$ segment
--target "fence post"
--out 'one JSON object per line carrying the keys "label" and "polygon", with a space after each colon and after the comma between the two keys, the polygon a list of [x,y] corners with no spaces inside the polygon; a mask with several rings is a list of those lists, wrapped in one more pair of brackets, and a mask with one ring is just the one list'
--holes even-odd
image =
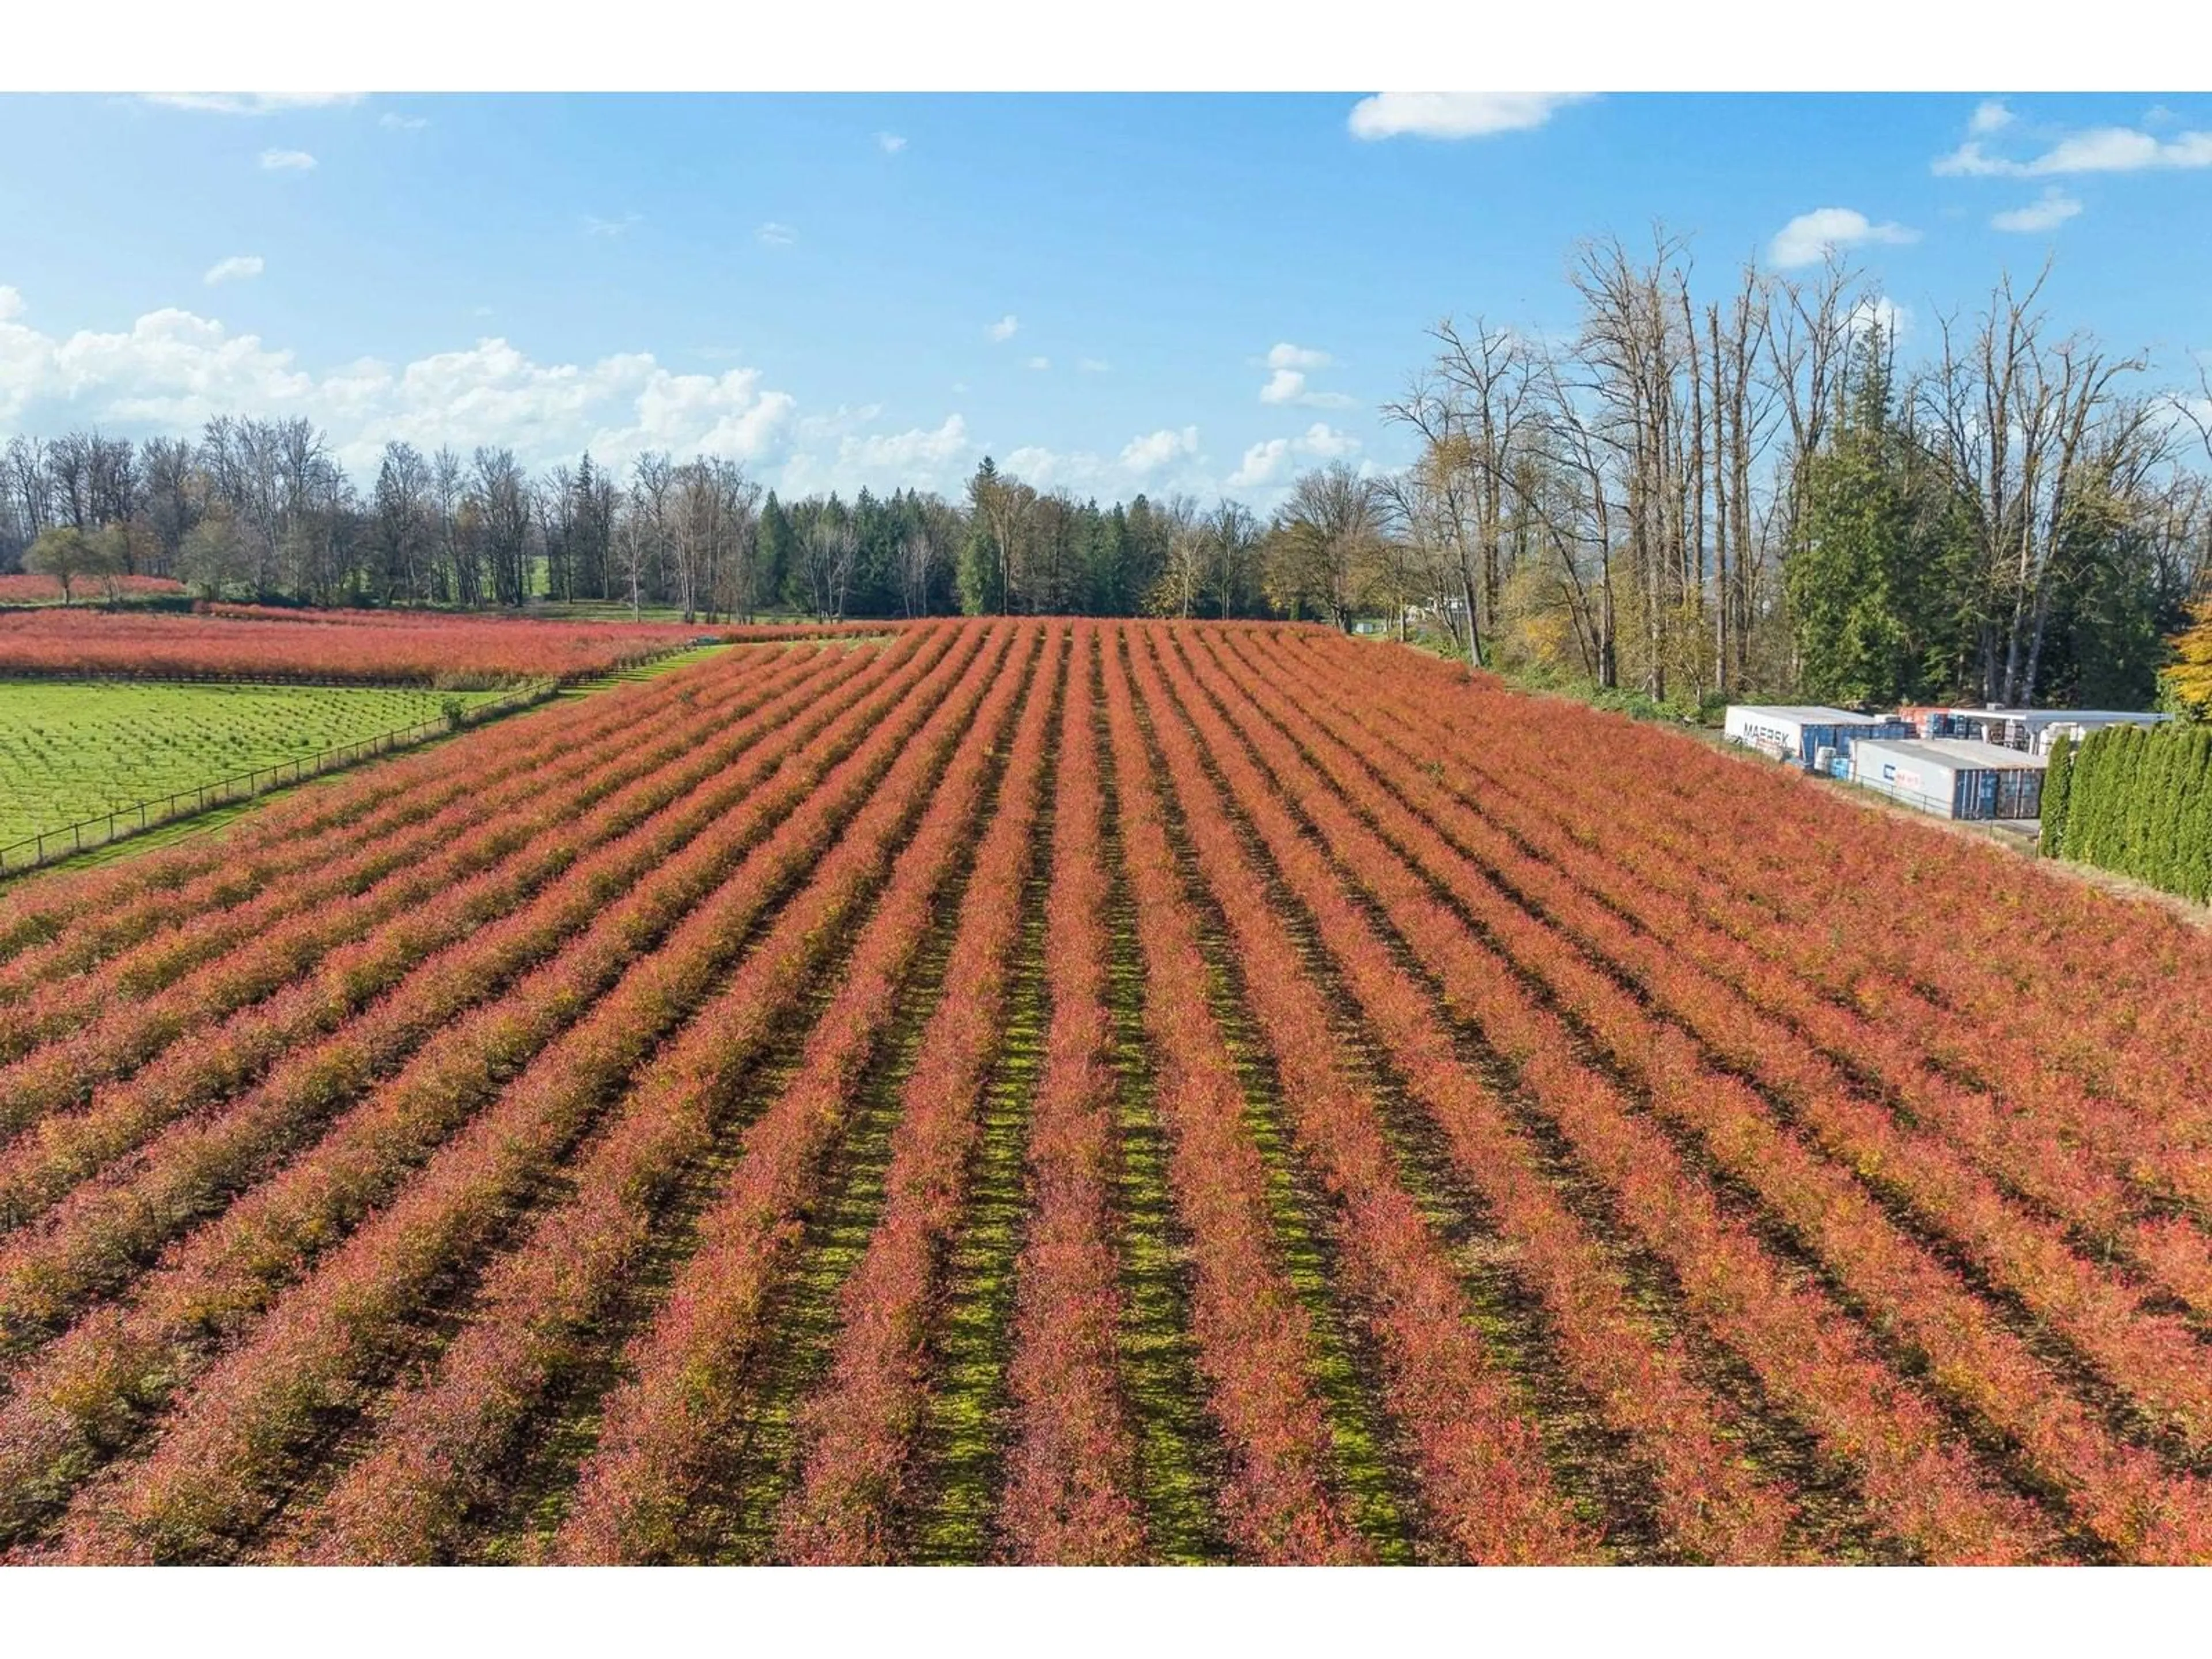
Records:
{"label": "fence post", "polygon": [[[197,813],[229,799],[251,799],[261,793],[264,775],[273,789],[278,775],[289,767],[292,782],[333,770],[344,762],[416,744],[449,730],[449,723],[441,719],[386,731],[367,738],[197,786],[191,791],[173,791],[165,799],[161,813],[149,821],[150,799],[136,804],[141,830],[181,817],[179,804],[189,792]],[[463,712],[463,728],[516,708],[532,706],[558,693],[561,681],[550,677],[507,691],[489,702]],[[33,849],[26,868],[46,862],[46,842],[68,830],[74,851],[84,851],[83,832],[94,820],[88,818],[0,848],[0,870],[26,846]],[[116,839],[118,817],[134,809],[128,806],[106,813],[106,836],[94,846]],[[225,684],[244,684],[200,672],[180,677]],[[70,676],[41,674],[40,678],[74,678]]]}

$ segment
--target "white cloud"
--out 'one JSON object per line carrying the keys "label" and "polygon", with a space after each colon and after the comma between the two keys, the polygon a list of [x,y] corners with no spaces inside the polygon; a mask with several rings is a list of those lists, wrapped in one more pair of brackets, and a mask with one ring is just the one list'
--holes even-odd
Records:
{"label": "white cloud", "polygon": [[1178,459],[1197,455],[1200,433],[1194,424],[1177,430],[1164,428],[1133,440],[1122,449],[1117,463],[1122,469],[1133,474],[1147,475]]}
{"label": "white cloud", "polygon": [[935,466],[957,459],[969,447],[964,417],[954,412],[934,429],[916,428],[893,434],[876,434],[860,439],[854,445],[853,452],[858,459],[870,467]]}
{"label": "white cloud", "polygon": [[1002,343],[1012,337],[1018,329],[1018,320],[1015,314],[1008,313],[994,323],[988,326],[986,332],[988,337],[995,343]]}
{"label": "white cloud", "polygon": [[835,489],[848,495],[864,484],[878,489],[901,488],[949,489],[956,486],[973,447],[963,417],[955,412],[935,428],[915,428],[891,434],[848,433],[841,437],[833,457],[806,451],[793,454],[783,468],[781,488],[792,496]]}
{"label": "white cloud", "polygon": [[1046,371],[1051,368],[1050,358],[1043,356],[1032,356],[1025,360],[1024,367],[1030,371]]}
{"label": "white cloud", "polygon": [[765,245],[774,246],[789,246],[798,240],[797,232],[792,228],[778,222],[769,221],[760,225],[756,233],[757,240]]}
{"label": "white cloud", "polygon": [[1245,451],[1239,466],[1226,480],[1230,489],[1251,489],[1269,483],[1274,480],[1289,458],[1291,440],[1277,438],[1254,444]]}
{"label": "white cloud", "polygon": [[908,144],[908,139],[902,136],[888,132],[878,132],[875,136],[877,144],[885,155],[895,155],[904,149]]}
{"label": "white cloud", "polygon": [[1334,358],[1328,352],[1285,342],[1273,346],[1261,362],[1272,372],[1258,393],[1261,403],[1277,405],[1290,404],[1328,408],[1353,407],[1357,400],[1341,392],[1310,390],[1308,373],[1334,366]]}
{"label": "white cloud", "polygon": [[2037,201],[2024,206],[1997,213],[1990,221],[1991,227],[2000,231],[2023,234],[2033,234],[2054,229],[2082,211],[2082,203],[2066,194],[2061,187],[2047,186]]}
{"label": "white cloud", "polygon": [[2098,130],[2069,137],[2045,155],[2028,163],[2026,170],[2032,175],[2137,170],[2146,168],[2192,169],[2212,167],[2212,133],[2188,131],[2163,142],[2142,131],[2118,128]]}
{"label": "white cloud", "polygon": [[34,402],[58,402],[98,417],[192,426],[219,410],[295,404],[312,389],[312,381],[294,368],[289,354],[268,351],[254,337],[229,337],[220,324],[181,310],[164,309],[141,316],[127,334],[82,331],[62,339],[12,322],[0,325],[0,411],[14,416]]}
{"label": "white cloud", "polygon": [[584,232],[589,237],[610,239],[620,237],[641,221],[641,215],[633,212],[616,220],[589,215],[583,216],[581,222]]}
{"label": "white cloud", "polygon": [[318,164],[314,155],[303,150],[278,149],[263,150],[259,157],[259,166],[263,170],[283,172],[303,172],[313,170]]}
{"label": "white cloud", "polygon": [[999,457],[1005,470],[1040,489],[1064,489],[1078,494],[1122,495],[1136,489],[1187,489],[1202,494],[1212,486],[1204,475],[1198,428],[1189,425],[1180,428],[1164,428],[1133,437],[1111,458],[1088,450],[1064,452],[1034,445],[1022,447]]}
{"label": "white cloud", "polygon": [[431,124],[428,117],[407,116],[388,112],[380,115],[379,125],[387,130],[412,131],[425,129]]}
{"label": "white cloud", "polygon": [[2066,136],[2043,154],[2023,161],[1990,154],[1979,142],[1971,139],[1931,164],[1933,173],[1942,176],[2035,177],[2098,173],[2186,169],[2212,167],[2212,132],[2184,131],[2166,141],[2134,128],[2110,127],[2087,130]]}
{"label": "white cloud", "polygon": [[1255,489],[1278,483],[1293,457],[1304,457],[1321,461],[1346,459],[1362,449],[1360,440],[1318,421],[1296,437],[1270,439],[1254,444],[1246,450],[1237,470],[1224,482],[1230,489]]}
{"label": "white cloud", "polygon": [[1360,100],[1349,113],[1348,126],[1354,137],[1371,140],[1406,135],[1447,140],[1474,137],[1541,126],[1557,110],[1593,95],[1586,93],[1381,93]]}
{"label": "white cloud", "polygon": [[1953,152],[1936,159],[1931,164],[1931,172],[1939,176],[1983,176],[2007,173],[2019,165],[1989,156],[1979,142],[1969,139]]}
{"label": "white cloud", "polygon": [[364,94],[357,93],[183,93],[143,94],[143,101],[173,109],[231,115],[257,116],[307,108],[349,105],[360,101]]}
{"label": "white cloud", "polygon": [[1358,452],[1362,446],[1358,439],[1317,421],[1295,441],[1295,447],[1300,453],[1323,459],[1344,459]]}
{"label": "white cloud", "polygon": [[[759,389],[760,371],[748,368],[732,369],[718,375],[672,374],[658,367],[650,354],[629,354],[605,360],[582,373],[586,383],[605,382],[610,404],[608,416],[589,445],[594,453],[624,459],[643,447],[658,447],[684,454],[705,453],[744,460],[759,457],[781,439],[795,410],[796,400],[788,393]],[[524,385],[524,393],[579,371],[567,366],[532,374]],[[626,423],[616,424],[617,416],[632,416]],[[627,410],[619,399],[630,398]]]}
{"label": "white cloud", "polygon": [[1971,135],[1984,136],[1996,132],[2014,124],[2016,118],[2013,112],[2000,100],[1986,100],[1978,104],[1969,120],[1967,130]]}
{"label": "white cloud", "polygon": [[235,255],[223,258],[208,270],[203,282],[210,286],[230,281],[256,277],[263,273],[265,263],[260,255]]}
{"label": "white cloud", "polygon": [[1772,264],[1784,269],[1819,262],[1832,249],[1844,249],[1866,243],[1900,245],[1917,241],[1920,233],[1894,222],[1875,223],[1856,210],[1837,207],[1824,207],[1795,217],[1775,236],[1769,252]]}
{"label": "white cloud", "polygon": [[1085,357],[1079,360],[1077,366],[1080,373],[1095,374],[1109,373],[1111,369],[1111,364],[1104,360]]}
{"label": "white cloud", "polygon": [[1096,455],[1086,453],[1063,454],[1040,446],[1021,446],[1006,455],[1000,465],[1002,470],[1042,490],[1063,486],[1096,477],[1103,465]]}
{"label": "white cloud", "polygon": [[372,472],[383,442],[399,438],[425,447],[509,445],[532,466],[572,458],[583,449],[617,465],[645,448],[721,454],[750,461],[779,458],[789,443],[796,410],[791,395],[763,386],[759,370],[737,368],[719,374],[672,373],[647,353],[619,354],[589,363],[538,362],[499,337],[397,366],[370,358],[316,373],[254,335],[234,335],[219,321],[174,307],[143,315],[125,331],[51,336],[21,323],[21,296],[0,289],[0,423],[18,423],[33,409],[41,427],[94,423],[126,429],[193,433],[216,414],[246,412],[270,417],[307,416],[326,430],[340,461],[358,477]]}
{"label": "white cloud", "polygon": [[884,411],[882,404],[872,403],[855,408],[843,404],[827,413],[805,416],[798,421],[795,430],[799,441],[809,441],[859,433],[879,418]]}

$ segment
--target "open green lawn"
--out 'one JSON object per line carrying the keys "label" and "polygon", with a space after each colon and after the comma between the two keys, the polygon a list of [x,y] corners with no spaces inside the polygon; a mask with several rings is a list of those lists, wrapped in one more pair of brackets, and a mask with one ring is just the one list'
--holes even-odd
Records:
{"label": "open green lawn", "polygon": [[70,823],[442,716],[448,698],[474,708],[501,693],[329,687],[0,681],[0,847]]}

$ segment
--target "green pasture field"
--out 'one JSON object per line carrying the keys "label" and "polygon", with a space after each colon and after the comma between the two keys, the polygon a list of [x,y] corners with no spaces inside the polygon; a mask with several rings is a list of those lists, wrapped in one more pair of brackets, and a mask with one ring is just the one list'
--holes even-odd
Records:
{"label": "green pasture field", "polygon": [[497,691],[450,692],[424,689],[24,681],[0,681],[0,847],[68,824],[441,717],[450,699],[472,708],[504,695]]}

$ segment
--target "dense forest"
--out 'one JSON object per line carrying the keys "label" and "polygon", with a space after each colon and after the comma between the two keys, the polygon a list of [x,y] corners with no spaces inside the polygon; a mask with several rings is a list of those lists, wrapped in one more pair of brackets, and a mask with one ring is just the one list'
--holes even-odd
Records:
{"label": "dense forest", "polygon": [[703,620],[789,611],[842,618],[972,612],[1274,616],[1426,628],[1480,664],[1689,708],[1756,692],[1861,704],[1922,699],[2136,706],[2150,702],[2192,607],[2212,597],[2211,387],[2160,388],[2147,362],[2051,325],[2035,283],[2000,282],[1977,311],[1919,326],[1908,362],[1892,305],[1840,262],[1804,282],[1747,267],[1713,295],[1698,291],[1685,244],[1662,234],[1640,254],[1613,240],[1583,245],[1568,268],[1580,324],[1557,339],[1474,319],[1439,323],[1423,363],[1383,412],[1413,455],[1395,472],[1334,465],[1300,476],[1267,517],[1228,497],[1097,501],[1035,488],[985,459],[957,501],[910,490],[783,501],[728,459],[644,453],[618,473],[588,456],[533,476],[507,448],[430,452],[391,442],[372,478],[350,478],[309,420],[219,417],[196,436],[17,435],[0,453],[0,568],[176,576],[198,593],[307,603],[511,607],[539,601],[662,609]]}

